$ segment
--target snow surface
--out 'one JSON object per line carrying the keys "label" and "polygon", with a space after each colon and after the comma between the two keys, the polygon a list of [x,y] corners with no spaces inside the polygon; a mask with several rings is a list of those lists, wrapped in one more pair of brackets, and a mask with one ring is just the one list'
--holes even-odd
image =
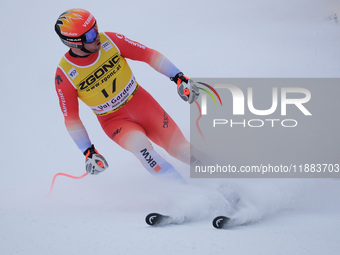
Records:
{"label": "snow surface", "polygon": [[[193,180],[186,186],[156,180],[146,172],[133,156],[119,148],[107,138],[88,108],[81,105],[81,115],[93,142],[110,163],[110,169],[101,175],[75,180],[64,177],[58,177],[52,196],[47,196],[53,176],[59,171],[79,176],[84,173],[83,157],[71,140],[65,128],[54,89],[54,77],[55,69],[66,49],[56,36],[53,27],[57,16],[68,8],[80,7],[90,10],[96,17],[101,30],[119,32],[163,53],[190,77],[339,77],[340,71],[339,30],[340,0],[228,0],[196,1],[175,0],[166,2],[149,0],[111,1],[75,1],[71,0],[47,1],[38,0],[26,1],[2,1],[1,11],[2,89],[1,155],[3,156],[0,181],[0,254],[48,255],[144,254],[333,254],[339,254],[340,214],[340,182],[336,179],[263,179]],[[169,80],[153,70],[146,64],[129,61],[139,82],[158,100],[179,125],[185,134],[189,137],[189,107],[181,101]],[[237,192],[242,197],[242,207],[237,216],[238,221],[250,224],[227,230],[217,230],[212,227],[211,218],[227,210],[223,197],[231,191]],[[171,213],[179,217],[185,215],[191,220],[189,224],[157,228],[148,227],[143,220],[146,214],[153,211]],[[187,167],[168,156],[158,148],[161,153],[182,172],[188,172]]]}

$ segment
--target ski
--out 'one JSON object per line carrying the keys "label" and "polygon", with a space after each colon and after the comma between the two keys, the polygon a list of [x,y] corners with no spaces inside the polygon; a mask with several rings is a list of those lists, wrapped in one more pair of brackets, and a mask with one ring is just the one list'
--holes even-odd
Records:
{"label": "ski", "polygon": [[163,226],[173,224],[181,224],[184,222],[184,218],[179,219],[168,215],[164,215],[159,213],[151,213],[147,215],[145,219],[146,223],[151,226]]}
{"label": "ski", "polygon": [[224,216],[218,216],[213,219],[212,224],[216,229],[224,229],[228,228],[232,226],[231,218]]}
{"label": "ski", "polygon": [[[158,226],[177,225],[182,224],[186,222],[185,217],[176,218],[168,215],[164,215],[159,213],[151,213],[146,216],[145,221],[148,225],[156,227]],[[235,222],[232,221],[232,219],[226,216],[218,216],[213,219],[212,224],[216,229],[226,229],[235,226]]]}

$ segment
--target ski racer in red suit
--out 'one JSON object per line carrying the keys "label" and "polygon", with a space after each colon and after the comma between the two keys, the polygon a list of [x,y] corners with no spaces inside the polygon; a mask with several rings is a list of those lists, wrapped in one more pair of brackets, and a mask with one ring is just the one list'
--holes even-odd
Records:
{"label": "ski racer in red suit", "polygon": [[[79,116],[78,98],[88,105],[97,116],[98,120],[107,136],[123,148],[133,153],[150,173],[158,175],[171,174],[180,178],[174,167],[170,164],[155,151],[150,140],[163,148],[172,156],[185,163],[190,163],[189,143],[175,122],[158,103],[136,80],[126,60],[130,59],[147,63],[157,71],[168,77],[177,84],[177,90],[182,99],[191,103],[199,96],[198,89],[190,79],[184,76],[182,72],[164,56],[160,53],[128,38],[121,34],[110,32],[98,32],[97,22],[91,13],[83,9],[70,9],[59,16],[55,25],[55,29],[62,42],[71,49],[62,58],[57,69],[55,79],[55,86],[59,101],[61,110],[64,116],[66,128],[74,141],[86,158],[86,171],[91,174],[97,174],[106,169],[108,164],[103,156],[95,149]],[[168,120],[165,126],[164,119]]]}

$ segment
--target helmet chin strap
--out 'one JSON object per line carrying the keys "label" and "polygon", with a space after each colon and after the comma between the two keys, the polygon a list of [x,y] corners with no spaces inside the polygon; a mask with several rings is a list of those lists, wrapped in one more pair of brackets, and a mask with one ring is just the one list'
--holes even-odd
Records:
{"label": "helmet chin strap", "polygon": [[80,49],[82,51],[86,53],[92,54],[93,52],[90,51],[85,48],[84,43]]}
{"label": "helmet chin strap", "polygon": [[84,53],[86,53],[86,55],[81,54],[81,55],[78,54],[73,51],[72,52],[72,48],[70,49],[70,53],[73,57],[74,54],[74,57],[80,58],[84,58],[90,55],[91,54],[95,53],[93,52],[92,52],[85,48],[85,47],[84,43],[82,46],[78,48],[73,48],[81,51]]}

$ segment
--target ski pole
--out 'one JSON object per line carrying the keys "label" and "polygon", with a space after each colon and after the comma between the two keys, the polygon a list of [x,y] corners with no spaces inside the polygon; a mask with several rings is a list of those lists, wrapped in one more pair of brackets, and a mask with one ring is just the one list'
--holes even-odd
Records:
{"label": "ski pole", "polygon": [[56,179],[59,176],[64,176],[74,179],[81,179],[88,175],[87,171],[86,173],[82,174],[84,175],[78,176],[73,176],[69,174],[63,173],[59,173],[55,174],[53,179],[52,182],[49,193],[50,196],[53,190]]}

